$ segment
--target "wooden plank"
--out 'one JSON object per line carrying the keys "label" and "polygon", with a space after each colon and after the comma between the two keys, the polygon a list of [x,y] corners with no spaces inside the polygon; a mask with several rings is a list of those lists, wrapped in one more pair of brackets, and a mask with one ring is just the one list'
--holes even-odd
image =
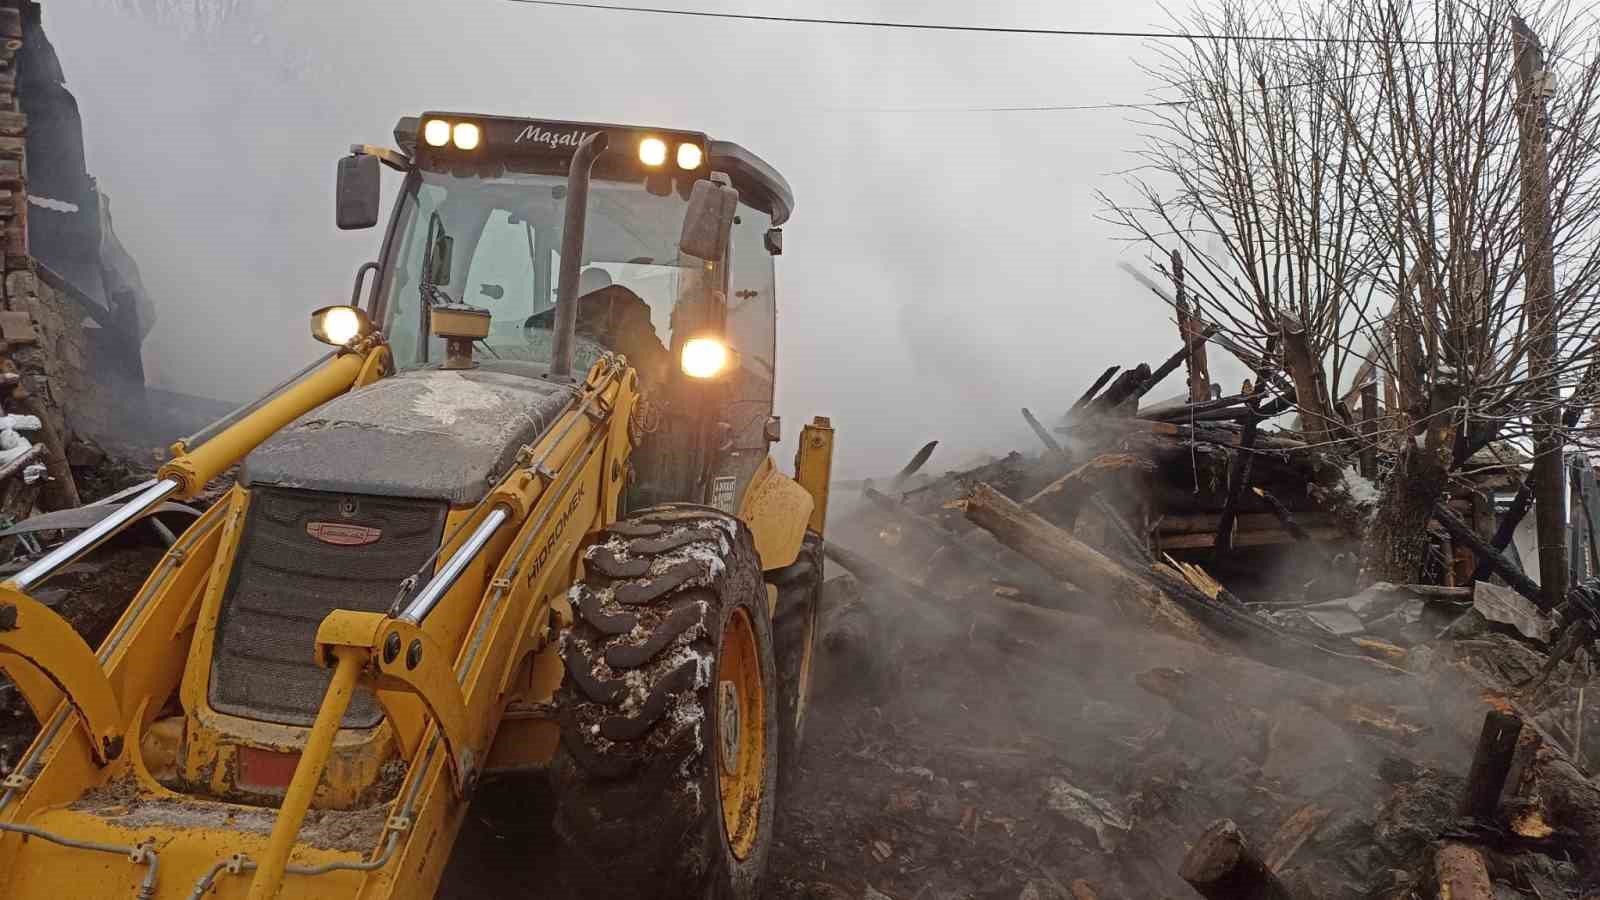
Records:
{"label": "wooden plank", "polygon": [[[1234,548],[1285,544],[1294,543],[1296,539],[1285,529],[1277,529],[1243,532],[1235,531],[1232,544]],[[1214,534],[1187,534],[1168,536],[1157,534],[1157,542],[1159,550],[1211,549],[1215,544]],[[1320,542],[1334,542],[1347,539],[1341,528],[1307,528],[1312,540]]]}

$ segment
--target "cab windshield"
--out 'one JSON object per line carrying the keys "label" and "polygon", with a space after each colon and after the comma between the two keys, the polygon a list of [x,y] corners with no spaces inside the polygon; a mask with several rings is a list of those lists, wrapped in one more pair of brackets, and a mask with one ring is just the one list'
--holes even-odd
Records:
{"label": "cab windshield", "polygon": [[[442,359],[442,340],[427,337],[427,308],[442,303],[465,303],[489,310],[492,330],[479,354],[486,357],[549,363],[566,180],[558,174],[503,172],[491,178],[479,174],[424,171],[413,177],[404,196],[384,291],[383,320],[398,365],[406,369]],[[626,354],[641,370],[662,368],[669,358],[674,309],[705,271],[702,261],[679,254],[676,243],[687,203],[673,190],[660,197],[641,184],[596,179],[591,187],[580,290],[577,369],[584,371],[599,353],[610,348]]]}
{"label": "cab windshield", "polygon": [[[466,303],[490,311],[491,333],[476,353],[480,361],[509,360],[549,364],[566,190],[565,161],[546,170],[518,171],[496,164],[418,170],[409,175],[390,235],[377,314],[400,369],[438,364],[444,357],[443,340],[428,337],[427,308],[436,303]],[[579,291],[575,370],[581,373],[604,351],[622,352],[639,372],[645,392],[658,394],[669,378],[680,343],[697,323],[696,308],[711,292],[705,261],[679,253],[678,243],[691,185],[688,181],[607,169],[602,158],[591,183]],[[764,425],[772,406],[775,315],[773,262],[764,237],[772,224],[769,214],[740,202],[729,249],[724,335],[739,355],[740,368],[728,381],[718,418],[727,423],[734,447],[765,448]]]}

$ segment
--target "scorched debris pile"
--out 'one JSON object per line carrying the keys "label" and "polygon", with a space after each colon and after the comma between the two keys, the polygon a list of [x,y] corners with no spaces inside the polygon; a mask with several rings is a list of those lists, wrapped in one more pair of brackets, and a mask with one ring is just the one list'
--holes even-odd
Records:
{"label": "scorched debris pile", "polygon": [[1497,517],[1493,496],[1517,493],[1526,460],[1510,447],[1483,443],[1431,512],[1422,584],[1370,583],[1360,565],[1380,486],[1399,458],[1365,444],[1346,459],[1335,442],[1270,423],[1297,412],[1294,382],[1270,360],[1249,359],[1255,377],[1234,395],[1202,389],[1168,405],[1140,407],[1146,392],[1189,359],[1192,385],[1209,382],[1198,352],[1213,333],[1197,328],[1166,364],[1107,371],[1053,428],[1023,410],[1045,448],[934,478],[922,473],[931,445],[894,479],[861,485],[862,503],[830,532],[830,558],[852,574],[832,582],[825,643],[832,688],[816,714],[778,861],[779,895],[926,897],[1452,897],[1600,897],[1600,789],[1588,776],[1595,768],[1594,591],[1581,587],[1552,609],[1516,560],[1510,529],[1528,509],[1524,499]]}

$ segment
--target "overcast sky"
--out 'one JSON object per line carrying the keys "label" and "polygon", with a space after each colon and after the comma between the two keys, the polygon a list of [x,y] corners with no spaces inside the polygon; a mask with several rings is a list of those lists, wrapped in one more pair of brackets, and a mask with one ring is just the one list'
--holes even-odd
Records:
{"label": "overcast sky", "polygon": [[[784,172],[798,196],[779,267],[779,410],[791,439],[780,452],[786,467],[801,423],[829,414],[840,431],[836,472],[845,478],[894,470],[928,439],[943,441],[929,470],[955,468],[977,452],[1037,448],[1017,408],[1054,419],[1105,365],[1160,361],[1177,347],[1165,307],[1115,267],[1143,256],[1096,219],[1095,189],[1114,189],[1139,137],[1118,112],[862,112],[866,109],[1126,102],[1144,100],[1147,84],[1133,60],[1149,51],[1135,40],[905,31],[695,19],[543,7],[493,0],[242,0],[260,25],[198,37],[178,25],[116,13],[108,0],[50,0],[42,14],[83,114],[88,165],[110,198],[119,235],[140,264],[160,318],[145,348],[153,384],[188,392],[241,400],[270,386],[320,351],[305,328],[310,309],[346,300],[357,265],[376,255],[380,231],[340,233],[332,225],[334,163],[351,142],[391,144],[395,119],[429,108],[684,127],[742,143]],[[663,0],[659,5],[772,14],[1117,30],[1166,24],[1154,0],[1113,3],[790,0]],[[1157,390],[1157,397],[1182,392],[1181,375]],[[386,196],[398,187],[399,175],[386,172]]]}

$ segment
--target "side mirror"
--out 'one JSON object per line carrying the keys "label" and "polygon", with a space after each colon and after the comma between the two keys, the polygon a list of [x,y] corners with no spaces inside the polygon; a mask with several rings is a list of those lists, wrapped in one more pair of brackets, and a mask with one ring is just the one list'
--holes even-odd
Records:
{"label": "side mirror", "polygon": [[734,188],[703,179],[696,182],[692,189],[679,240],[679,251],[705,260],[721,262],[727,250],[738,199],[738,192]]}
{"label": "side mirror", "polygon": [[379,219],[380,191],[380,161],[375,155],[357,154],[341,158],[338,164],[336,194],[336,225],[341,230],[365,229],[375,226]]}

